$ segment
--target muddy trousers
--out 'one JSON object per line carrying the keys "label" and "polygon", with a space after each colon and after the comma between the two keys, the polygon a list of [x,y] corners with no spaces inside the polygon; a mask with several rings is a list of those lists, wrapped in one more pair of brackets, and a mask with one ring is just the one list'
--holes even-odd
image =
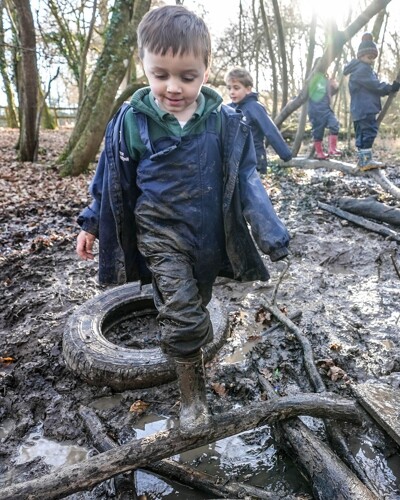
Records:
{"label": "muddy trousers", "polygon": [[163,255],[157,254],[147,258],[147,263],[152,274],[153,290],[155,305],[158,312],[158,319],[161,329],[161,347],[168,356],[180,358],[190,356],[196,353],[206,344],[213,340],[213,329],[208,310],[206,306],[212,297],[212,286],[216,276],[211,278],[208,272],[206,282],[196,275],[197,268],[190,261],[189,257],[181,254]]}
{"label": "muddy trousers", "polygon": [[372,148],[374,141],[377,136],[379,127],[376,119],[376,115],[369,114],[365,119],[359,120],[353,122],[355,133],[355,144],[358,149],[367,149]]}

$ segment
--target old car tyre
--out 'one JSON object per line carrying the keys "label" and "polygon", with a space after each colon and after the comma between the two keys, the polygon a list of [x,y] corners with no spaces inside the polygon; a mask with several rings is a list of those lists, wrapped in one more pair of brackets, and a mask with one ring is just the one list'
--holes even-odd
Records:
{"label": "old car tyre", "polygon": [[[116,390],[121,390],[151,387],[174,380],[176,376],[173,362],[165,356],[159,347],[146,349],[134,349],[114,344],[106,339],[104,335],[114,325],[129,318],[141,316],[156,315],[156,310],[154,304],[150,285],[141,288],[138,283],[130,283],[109,290],[93,298],[75,310],[65,328],[63,339],[63,355],[67,366],[74,372],[90,384],[110,387]],[[213,298],[207,307],[209,311],[214,331],[214,340],[204,348],[204,357],[206,361],[211,359],[222,346],[228,334],[228,319],[226,310],[217,299]]]}

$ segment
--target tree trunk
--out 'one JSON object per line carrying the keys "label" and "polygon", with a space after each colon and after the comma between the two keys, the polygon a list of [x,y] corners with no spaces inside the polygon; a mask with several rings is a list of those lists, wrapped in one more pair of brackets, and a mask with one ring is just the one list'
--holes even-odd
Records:
{"label": "tree trunk", "polygon": [[139,22],[150,6],[150,0],[116,0],[113,10],[113,14],[108,28],[103,51],[97,62],[95,70],[86,90],[85,96],[78,112],[77,121],[68,143],[58,161],[62,166],[61,175],[78,175],[87,169],[90,162],[94,160],[95,156],[99,149],[114,102],[116,94],[126,72],[125,61],[130,58],[137,43],[136,38],[136,29]]}
{"label": "tree trunk", "polygon": [[19,66],[18,83],[18,90],[20,117],[19,155],[20,161],[35,161],[37,157],[39,134],[39,126],[37,118],[38,112],[38,77],[36,51],[36,37],[33,18],[29,0],[12,0],[17,13],[18,32],[21,55]]}
{"label": "tree trunk", "polygon": [[278,83],[275,52],[274,51],[268,23],[268,18],[267,18],[263,1],[260,1],[260,7],[261,15],[266,42],[271,65],[272,77],[273,106],[272,111],[272,117],[274,120],[277,114],[278,104]]}
{"label": "tree trunk", "polygon": [[[305,128],[307,121],[308,111],[308,107],[305,103],[301,111],[296,134],[292,148],[292,152],[293,156],[297,156],[301,146],[303,139]],[[307,59],[306,64],[306,75],[308,76],[312,70],[316,43],[315,38],[317,22],[317,17],[315,12],[314,12],[311,19],[310,28],[310,35],[309,42]]]}
{"label": "tree trunk", "polygon": [[276,24],[277,31],[278,37],[278,45],[281,57],[282,71],[281,70],[282,84],[282,107],[286,106],[288,99],[288,77],[287,58],[285,46],[285,39],[283,27],[282,20],[280,13],[279,5],[277,0],[272,0],[274,15],[274,20]]}

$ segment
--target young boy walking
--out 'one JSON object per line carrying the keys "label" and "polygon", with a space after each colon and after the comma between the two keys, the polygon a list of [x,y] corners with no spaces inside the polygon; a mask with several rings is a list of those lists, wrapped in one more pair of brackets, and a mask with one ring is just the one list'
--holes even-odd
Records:
{"label": "young boy walking", "polygon": [[265,137],[269,143],[281,159],[286,162],[292,159],[292,153],[281,134],[279,130],[269,116],[263,105],[258,101],[258,93],[252,91],[253,87],[253,80],[249,72],[242,68],[234,68],[228,72],[225,78],[225,82],[232,102],[227,105],[242,112],[246,119],[247,124],[251,127],[257,159],[257,170],[262,174],[267,173],[267,161],[265,145]]}
{"label": "young boy walking", "polygon": [[139,55],[150,86],[134,93],[130,105],[124,104],[107,128],[104,148],[91,186],[92,204],[83,211],[78,220],[82,229],[77,240],[77,254],[84,259],[92,259],[94,238],[99,238],[99,280],[103,283],[121,283],[134,280],[151,281],[161,330],[162,348],[166,355],[174,359],[181,396],[180,429],[183,435],[191,435],[204,432],[209,424],[209,413],[201,348],[213,338],[212,324],[206,307],[211,298],[213,282],[220,275],[243,281],[269,279],[268,272],[248,229],[248,223],[260,249],[274,261],[287,257],[289,237],[287,230],[276,214],[256,171],[256,159],[250,129],[242,120],[240,114],[223,105],[221,96],[205,85],[208,75],[211,50],[210,34],[203,20],[182,6],[165,6],[148,11],[138,27]]}
{"label": "young boy walking", "polygon": [[398,91],[400,87],[400,83],[395,80],[392,84],[381,82],[372,68],[374,62],[378,55],[378,50],[370,33],[365,33],[363,36],[357,52],[357,59],[353,59],[350,63],[346,65],[343,71],[344,75],[350,75],[349,82],[349,88],[351,100],[350,108],[352,116],[355,133],[355,143],[358,150],[358,160],[357,165],[360,171],[365,171],[378,168],[383,166],[382,164],[373,160],[372,147],[379,130],[377,115],[382,110],[381,101],[381,97]]}

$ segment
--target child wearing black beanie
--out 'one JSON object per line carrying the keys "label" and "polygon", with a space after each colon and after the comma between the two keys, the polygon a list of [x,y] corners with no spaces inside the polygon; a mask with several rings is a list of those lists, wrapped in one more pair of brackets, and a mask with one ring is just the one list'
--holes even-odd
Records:
{"label": "child wearing black beanie", "polygon": [[381,82],[372,67],[374,62],[378,55],[378,50],[371,33],[364,33],[357,52],[357,58],[346,65],[343,71],[344,75],[350,75],[349,82],[349,87],[351,102],[350,108],[352,116],[355,133],[355,142],[358,152],[358,160],[357,165],[360,171],[364,171],[383,167],[382,163],[373,160],[372,149],[374,141],[377,136],[379,127],[377,120],[377,116],[382,109],[381,102],[381,97],[398,91],[400,87],[400,83],[395,80],[392,84]]}

